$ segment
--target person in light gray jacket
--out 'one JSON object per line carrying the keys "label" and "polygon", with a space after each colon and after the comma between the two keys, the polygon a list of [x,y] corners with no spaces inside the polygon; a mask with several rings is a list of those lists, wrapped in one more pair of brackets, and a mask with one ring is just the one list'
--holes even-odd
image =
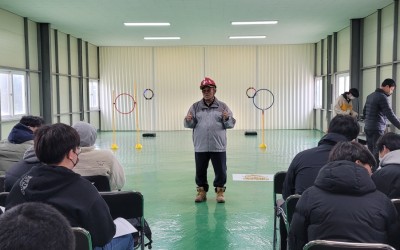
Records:
{"label": "person in light gray jacket", "polygon": [[220,101],[215,97],[216,89],[216,83],[211,79],[206,77],[201,83],[200,88],[202,90],[203,98],[191,106],[184,120],[184,124],[185,128],[193,128],[193,139],[195,152],[196,172],[195,180],[197,185],[197,195],[194,202],[202,202],[206,200],[206,194],[209,188],[207,177],[207,170],[210,159],[214,167],[215,178],[213,184],[217,195],[216,199],[218,203],[225,203],[224,195],[227,176],[226,157],[226,147],[227,143],[226,130],[234,127],[236,121],[233,117],[232,112],[226,104]]}
{"label": "person in light gray jacket", "polygon": [[118,190],[122,189],[125,183],[125,175],[124,170],[122,166],[111,150],[101,149],[95,147],[95,143],[97,138],[97,132],[95,127],[87,122],[80,121],[75,123],[72,127],[77,131],[80,137],[80,144],[81,152],[79,156],[79,161],[74,168],[73,171],[83,176],[103,175],[108,177],[110,185],[111,190]]}

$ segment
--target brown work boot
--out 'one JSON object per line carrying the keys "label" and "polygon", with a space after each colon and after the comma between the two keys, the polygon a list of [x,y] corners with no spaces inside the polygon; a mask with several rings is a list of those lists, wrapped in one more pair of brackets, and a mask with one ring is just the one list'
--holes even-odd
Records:
{"label": "brown work boot", "polygon": [[206,192],[203,187],[197,187],[197,193],[198,191],[196,198],[195,197],[195,202],[202,202],[207,200],[206,196]]}
{"label": "brown work boot", "polygon": [[216,187],[215,192],[216,190],[217,195],[216,196],[216,201],[219,203],[225,203],[224,193],[226,188],[224,187]]}

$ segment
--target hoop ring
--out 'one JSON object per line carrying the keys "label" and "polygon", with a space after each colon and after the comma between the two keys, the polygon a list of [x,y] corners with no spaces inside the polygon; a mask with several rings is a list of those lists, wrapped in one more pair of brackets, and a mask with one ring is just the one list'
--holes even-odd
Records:
{"label": "hoop ring", "polygon": [[[254,98],[255,95],[257,91],[256,90],[254,87],[250,87],[246,90],[246,94],[248,98]],[[252,90],[254,91],[253,95],[249,95],[249,91]]]}
{"label": "hoop ring", "polygon": [[[273,93],[270,90],[266,89],[260,89],[256,91],[253,97],[253,103],[256,108],[260,110],[266,110],[270,108],[271,108],[274,103],[274,97]],[[271,103],[268,107],[264,108],[261,108],[257,106],[255,102],[255,98],[258,92],[261,91],[263,91],[261,90],[267,91],[271,94],[272,98],[272,102]]]}
{"label": "hoop ring", "polygon": [[[133,112],[136,106],[136,102],[133,97],[133,96],[127,93],[122,93],[118,95],[117,95],[115,99],[114,98],[114,103],[113,103],[116,110],[118,112],[122,114],[129,114]],[[117,99],[121,97],[122,96],[126,96],[132,100],[133,102],[133,107],[128,112],[124,112],[118,109],[117,104],[116,106],[117,100]]]}
{"label": "hoop ring", "polygon": [[[145,89],[143,93],[143,95],[146,100],[150,100],[154,97],[154,93],[153,90],[148,88],[149,89]],[[148,92],[150,92],[150,97],[147,97],[146,94]]]}

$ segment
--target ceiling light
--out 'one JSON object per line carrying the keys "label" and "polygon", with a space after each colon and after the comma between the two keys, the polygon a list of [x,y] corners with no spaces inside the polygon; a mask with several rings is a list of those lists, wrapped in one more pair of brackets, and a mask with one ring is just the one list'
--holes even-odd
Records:
{"label": "ceiling light", "polygon": [[266,36],[230,36],[229,39],[262,39],[266,38]]}
{"label": "ceiling light", "polygon": [[279,22],[277,21],[254,21],[240,22],[242,21],[237,22],[234,21],[230,23],[233,25],[263,25],[276,24]]}
{"label": "ceiling light", "polygon": [[179,40],[182,38],[178,37],[144,37],[144,40]]}
{"label": "ceiling light", "polygon": [[125,26],[170,26],[170,23],[124,23]]}

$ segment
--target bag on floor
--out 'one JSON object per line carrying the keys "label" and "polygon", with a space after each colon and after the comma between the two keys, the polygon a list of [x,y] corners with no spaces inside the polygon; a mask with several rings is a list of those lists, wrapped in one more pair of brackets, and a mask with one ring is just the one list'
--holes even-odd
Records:
{"label": "bag on floor", "polygon": [[[135,240],[136,238],[138,239],[137,242],[135,241],[135,248],[137,248],[142,244],[149,249],[152,249],[152,233],[150,228],[146,220],[144,218],[144,233],[149,242],[145,243],[140,241],[141,237],[141,235],[140,234],[134,235],[134,236]],[[140,233],[142,230],[141,224],[139,218],[134,218],[132,219],[128,219],[128,220]]]}

